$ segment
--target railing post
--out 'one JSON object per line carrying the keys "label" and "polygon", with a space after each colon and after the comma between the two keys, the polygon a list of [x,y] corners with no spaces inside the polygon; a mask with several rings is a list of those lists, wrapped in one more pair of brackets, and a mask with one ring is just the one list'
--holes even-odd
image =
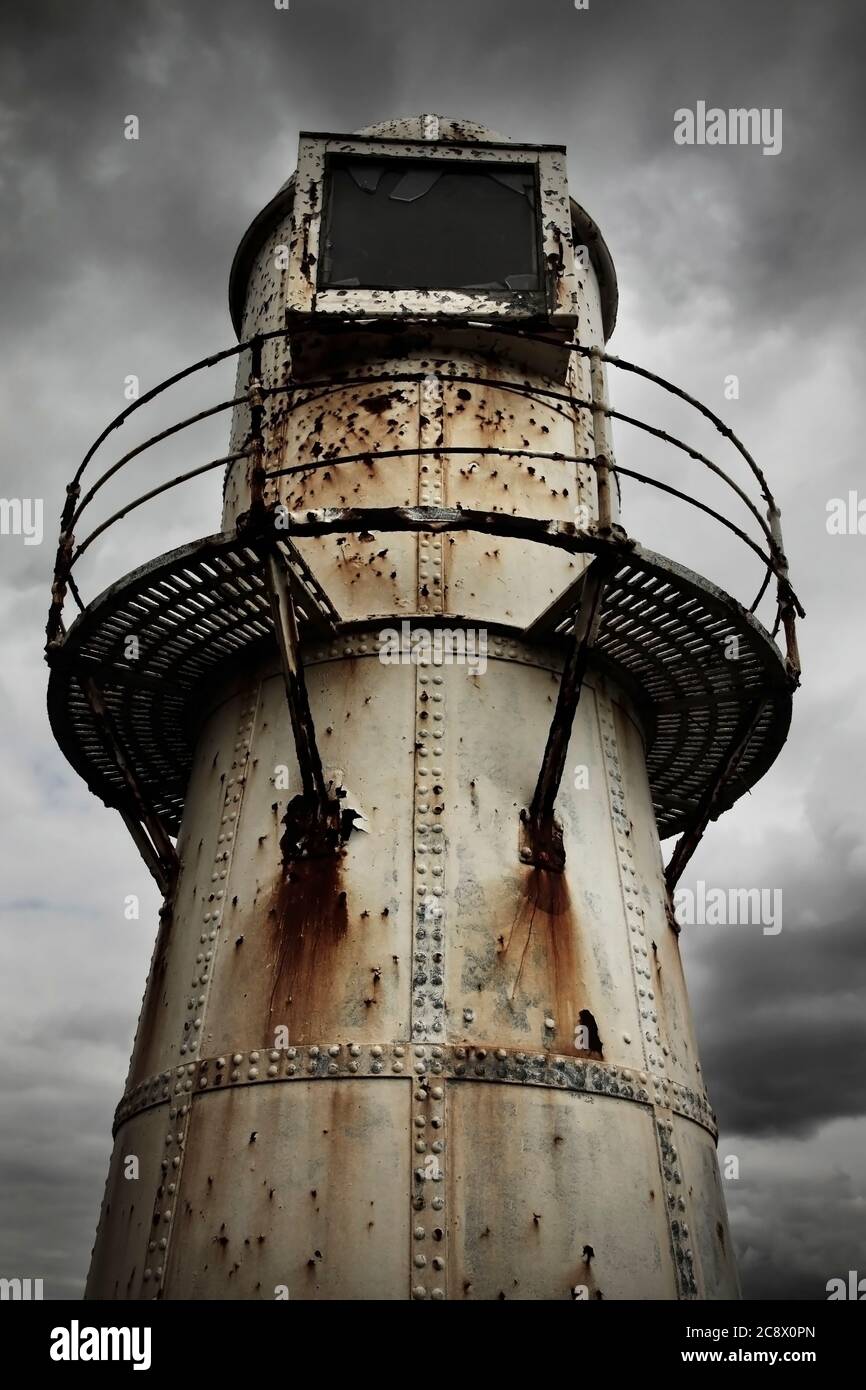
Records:
{"label": "railing post", "polygon": [[774,556],[777,567],[777,597],[779,616],[785,632],[786,644],[786,669],[794,684],[799,684],[801,668],[796,629],[796,618],[798,606],[793,596],[788,577],[789,571],[787,558],[785,554],[781,525],[781,514],[779,508],[774,505],[768,509],[767,516],[773,540]]}
{"label": "railing post", "polygon": [[606,402],[603,357],[600,349],[592,348],[590,354],[590,368],[592,404],[591,411],[593,430],[598,515],[597,520],[598,529],[603,532],[609,529],[611,523],[610,460],[611,455]]}
{"label": "railing post", "polygon": [[250,460],[249,471],[250,493],[250,514],[255,517],[261,516],[264,509],[264,488],[266,477],[264,465],[264,443],[263,432],[264,402],[262,376],[262,356],[263,340],[259,335],[251,340],[250,374],[248,384],[248,398],[250,414],[250,430],[248,440]]}
{"label": "railing post", "polygon": [[73,519],[81,488],[76,481],[67,486],[67,494],[61,517],[51,594],[51,603],[46,628],[46,653],[60,644],[62,637],[62,615],[67,589],[71,560],[74,546]]}

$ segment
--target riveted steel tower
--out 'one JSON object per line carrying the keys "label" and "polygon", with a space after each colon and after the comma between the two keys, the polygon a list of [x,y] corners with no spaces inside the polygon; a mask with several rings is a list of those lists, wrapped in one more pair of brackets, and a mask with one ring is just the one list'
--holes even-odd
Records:
{"label": "riveted steel tower", "polygon": [[[95,793],[121,812],[165,897],[116,1136],[87,1288],[94,1298],[432,1299],[725,1298],[738,1292],[714,1142],[683,976],[670,891],[706,827],[764,773],[784,742],[798,673],[795,615],[776,506],[757,464],[715,416],[671,384],[604,351],[616,314],[615,270],[597,227],[568,194],[564,148],[510,143],[472,124],[423,115],[350,135],[302,134],[297,171],[244,236],[231,273],[231,306],[239,341],[137,400],[105,430],[68,487],[48,630],[50,719],[63,751]],[[698,502],[764,569],[752,609],[629,535],[618,482],[636,478],[687,504],[693,493],[615,463],[605,374],[611,364],[641,374],[712,420],[738,455],[744,482],[658,427],[627,419],[731,485],[743,523]],[[97,446],[150,398],[237,353],[236,397],[158,433],[157,442],[226,407],[234,412],[229,452],[151,490],[82,537],[81,514],[145,446],[85,482]],[[208,470],[226,469],[222,530],[140,567],[88,603],[81,597],[84,554],[135,506]],[[776,599],[773,636],[754,614]],[[680,836],[666,869],[659,838]],[[69,596],[82,610],[67,629]]]}

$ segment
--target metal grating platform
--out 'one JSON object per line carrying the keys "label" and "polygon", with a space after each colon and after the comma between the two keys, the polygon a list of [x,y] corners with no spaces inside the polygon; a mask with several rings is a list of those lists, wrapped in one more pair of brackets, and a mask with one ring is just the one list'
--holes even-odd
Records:
{"label": "metal grating platform", "polygon": [[[196,717],[204,688],[217,671],[256,645],[273,641],[273,625],[260,548],[247,538],[230,533],[212,536],[164,555],[109,588],[80,615],[53,659],[48,698],[50,723],[63,752],[94,793],[111,806],[129,807],[129,793],[80,686],[80,677],[90,675],[98,684],[129,763],[151,805],[172,835],[179,829],[193,752]],[[661,837],[688,831],[698,818],[701,799],[713,782],[744,714],[759,705],[756,721],[718,809],[726,809],[764,774],[785,742],[791,713],[791,683],[780,651],[761,624],[731,597],[680,565],[628,542],[611,548],[618,561],[607,587],[593,661],[621,684],[642,712],[648,735],[648,773]],[[276,542],[286,564],[304,639],[314,641],[348,628],[289,540]],[[580,600],[581,578],[520,636],[555,646],[566,641]],[[139,639],[139,659],[126,660],[124,647],[131,634]],[[737,660],[726,659],[725,646],[735,637],[740,648]]]}
{"label": "metal grating platform", "polygon": [[[68,760],[95,794],[111,806],[129,806],[128,789],[103,738],[78,681],[85,674],[96,679],[129,761],[151,806],[173,835],[179,829],[192,756],[197,696],[214,671],[274,635],[261,555],[251,543],[221,533],[177,549],[140,568],[102,593],[75,622],[53,662],[48,691],[48,709],[52,730]],[[335,631],[338,615],[292,545],[276,542],[286,564],[295,604],[306,631],[320,636]],[[139,640],[139,658],[132,662],[124,656],[126,641],[132,634]]]}

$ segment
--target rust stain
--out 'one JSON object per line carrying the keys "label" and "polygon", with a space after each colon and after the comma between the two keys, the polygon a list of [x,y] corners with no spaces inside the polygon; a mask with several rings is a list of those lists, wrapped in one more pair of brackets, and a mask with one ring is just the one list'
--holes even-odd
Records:
{"label": "rust stain", "polygon": [[378,394],[359,400],[358,404],[371,414],[380,416],[393,407],[396,402],[403,399],[402,393],[393,390]]}
{"label": "rust stain", "polygon": [[274,955],[274,972],[265,1031],[271,1036],[276,1026],[285,1025],[290,1037],[302,1042],[319,1038],[324,1031],[323,1016],[330,1020],[333,1008],[333,965],[348,928],[347,899],[341,883],[341,860],[338,855],[297,861],[280,874],[274,895],[273,910],[267,918],[272,924]]}
{"label": "rust stain", "polygon": [[[586,1055],[586,1051],[575,1046],[575,1029],[586,1021],[589,1002],[580,952],[580,927],[571,900],[566,878],[563,874],[529,866],[523,882],[517,910],[500,956],[511,978],[508,995],[513,1004],[520,990],[524,997],[540,994],[544,1008],[551,1008],[555,1022],[555,1031],[550,1037],[552,1050],[565,1055]],[[590,1055],[602,1056],[597,1030],[590,1029],[590,1041],[599,1045]]]}

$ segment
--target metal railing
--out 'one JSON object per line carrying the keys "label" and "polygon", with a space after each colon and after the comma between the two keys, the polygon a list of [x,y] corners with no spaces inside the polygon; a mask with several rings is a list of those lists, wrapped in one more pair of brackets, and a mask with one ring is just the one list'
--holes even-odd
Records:
{"label": "metal railing", "polygon": [[[800,671],[795,619],[806,615],[790,583],[788,563],[784,551],[779,510],[762,470],[735,434],[712,410],[666,379],[638,365],[577,342],[564,343],[536,334],[517,332],[515,337],[571,351],[590,360],[591,398],[525,383],[511,382],[463,372],[406,371],[377,374],[352,373],[313,381],[283,380],[268,385],[263,379],[262,360],[265,343],[288,336],[289,329],[276,329],[255,336],[185,367],[133,401],[108,424],[89,449],[68,485],[61,517],[46,635],[48,660],[65,638],[64,610],[68,594],[82,612],[86,607],[73,571],[95,541],[138,507],[193,479],[246,458],[250,460],[251,516],[262,513],[264,485],[269,479],[376,460],[405,457],[462,455],[528,458],[586,465],[595,471],[599,515],[589,529],[602,536],[611,530],[610,477],[630,479],[674,497],[714,519],[759,557],[766,571],[749,612],[754,612],[774,579],[776,606],[772,637],[784,630],[787,673],[796,685]],[[595,453],[587,456],[485,445],[415,447],[344,454],[266,471],[265,411],[267,403],[288,396],[290,411],[297,403],[307,405],[347,386],[423,382],[433,377],[444,383],[489,387],[541,400],[553,411],[570,417],[581,410],[591,415]],[[81,519],[108,482],[147,450],[204,420],[244,404],[249,410],[250,428],[243,448],[189,469],[133,498],[78,540]],[[247,391],[189,416],[147,438],[103,470],[85,489],[85,475],[107,439],[138,411],[181,381],[247,351],[251,354]],[[604,365],[641,377],[698,411],[742,457],[756,486],[757,501],[718,464],[672,433],[609,406],[604,393]],[[752,535],[716,508],[648,473],[626,468],[614,462],[607,432],[612,419],[650,435],[687,456],[723,482],[746,509],[758,532]]]}

